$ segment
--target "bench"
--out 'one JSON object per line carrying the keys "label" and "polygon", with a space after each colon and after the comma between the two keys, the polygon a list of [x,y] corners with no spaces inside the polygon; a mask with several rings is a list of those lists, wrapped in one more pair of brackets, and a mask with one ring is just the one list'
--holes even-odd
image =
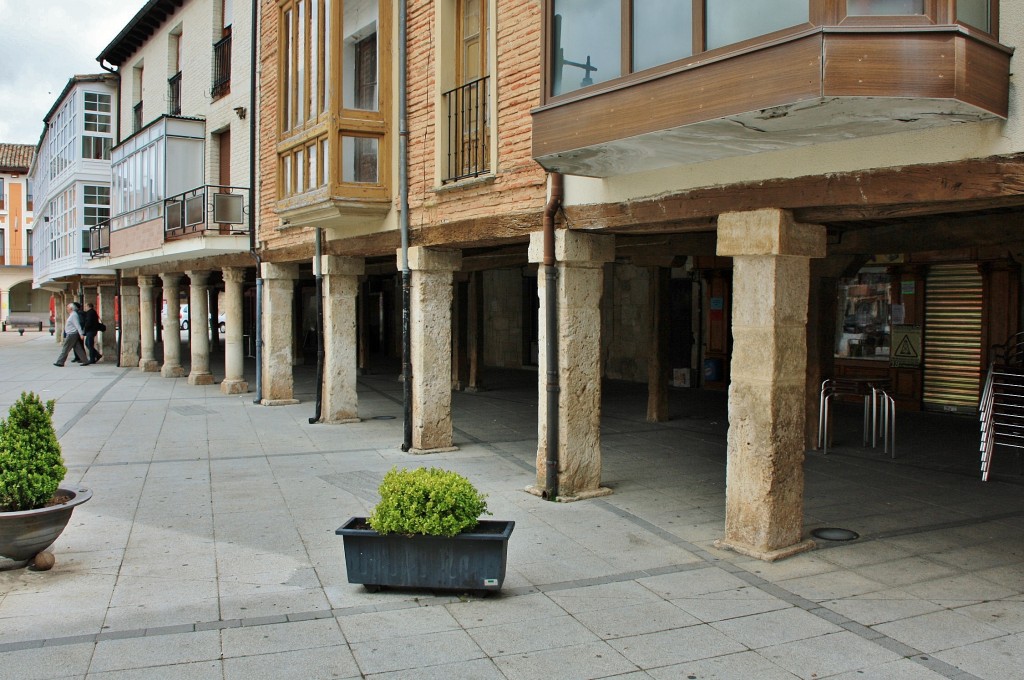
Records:
{"label": "bench", "polygon": [[2,331],[6,332],[10,326],[12,330],[17,329],[22,336],[27,328],[30,330],[34,329],[40,332],[43,330],[43,322],[35,317],[9,315],[7,319],[2,323]]}

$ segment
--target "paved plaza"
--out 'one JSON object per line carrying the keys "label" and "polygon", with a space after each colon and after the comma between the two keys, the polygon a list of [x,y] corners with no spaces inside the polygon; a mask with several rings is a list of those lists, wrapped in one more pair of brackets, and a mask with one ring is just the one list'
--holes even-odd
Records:
{"label": "paved plaza", "polygon": [[[94,491],[53,547],[57,565],[50,571],[0,570],[0,679],[107,679],[402,678],[513,679],[668,678],[779,679],[1006,679],[1024,677],[1024,484],[1013,453],[997,460],[997,479],[983,484],[976,473],[976,424],[928,414],[900,415],[897,460],[861,445],[856,411],[836,421],[837,444],[827,457],[812,451],[806,459],[805,527],[845,527],[862,535],[853,542],[819,541],[819,549],[770,564],[714,548],[725,523],[726,395],[695,390],[672,391],[672,421],[656,425],[644,423],[644,387],[622,384],[606,390],[602,423],[603,481],[615,494],[572,504],[548,503],[522,490],[535,480],[537,393],[535,372],[488,373],[488,391],[453,395],[456,452],[419,456],[402,453],[402,387],[391,370],[360,378],[360,424],[310,425],[314,393],[311,367],[297,369],[298,406],[254,406],[254,394],[225,396],[217,389],[107,364],[52,366],[59,347],[46,333],[0,333],[0,406],[4,414],[23,389],[57,401],[55,420],[70,478]],[[488,598],[406,591],[369,592],[346,581],[342,540],[333,532],[348,518],[371,510],[381,476],[394,466],[443,466],[467,475],[487,496],[494,518],[515,520],[503,592]]]}

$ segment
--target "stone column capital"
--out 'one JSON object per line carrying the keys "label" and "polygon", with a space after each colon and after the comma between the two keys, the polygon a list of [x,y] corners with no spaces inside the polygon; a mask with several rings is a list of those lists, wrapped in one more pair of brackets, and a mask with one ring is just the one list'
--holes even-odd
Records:
{"label": "stone column capital", "polygon": [[[410,270],[423,271],[453,272],[461,268],[461,251],[420,246],[416,246],[408,248],[408,257]],[[401,249],[396,251],[398,267],[401,268]]]}
{"label": "stone column capital", "polygon": [[239,267],[225,267],[222,271],[223,279],[225,282],[238,283],[244,283],[246,272],[245,268]]}
{"label": "stone column capital", "polygon": [[262,262],[262,279],[288,279],[293,280],[298,278],[298,265],[294,264],[282,263]]}
{"label": "stone column capital", "polygon": [[739,212],[729,212],[719,215],[717,233],[717,256],[797,256],[811,258],[820,258],[826,256],[826,229],[820,225],[797,223],[790,211],[773,208]]}
{"label": "stone column capital", "polygon": [[182,274],[178,272],[169,272],[160,274],[161,279],[164,287],[169,287],[176,286],[181,282]]}
{"label": "stone column capital", "polygon": [[322,274],[327,275],[337,275],[360,276],[365,273],[365,262],[363,258],[359,258],[328,255],[323,255],[321,258]]}
{"label": "stone column capital", "polygon": [[188,277],[191,285],[206,285],[210,272],[209,270],[188,270],[185,272]]}
{"label": "stone column capital", "polygon": [[[600,266],[615,260],[615,236],[592,234],[562,229],[555,232],[555,259],[557,263],[573,266]],[[544,263],[544,232],[532,232],[530,236],[529,253],[529,261],[533,263]]]}
{"label": "stone column capital", "polygon": [[140,288],[152,288],[156,283],[157,276],[153,275],[140,275],[138,278],[138,284]]}

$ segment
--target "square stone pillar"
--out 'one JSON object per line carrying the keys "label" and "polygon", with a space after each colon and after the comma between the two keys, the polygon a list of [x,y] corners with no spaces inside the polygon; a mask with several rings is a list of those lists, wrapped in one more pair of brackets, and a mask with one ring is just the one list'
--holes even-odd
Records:
{"label": "square stone pillar", "polygon": [[238,267],[223,268],[223,278],[225,285],[224,305],[225,321],[225,377],[219,387],[223,394],[240,394],[248,391],[248,385],[244,378],[243,312],[243,286],[246,270]]}
{"label": "square stone pillar", "polygon": [[121,325],[120,330],[120,352],[119,367],[139,367],[140,355],[140,317],[139,306],[140,290],[134,282],[127,280],[122,280],[120,294],[120,303],[119,308]]}
{"label": "square stone pillar", "polygon": [[[601,418],[601,304],[604,281],[604,264],[614,260],[614,237],[559,230],[555,234],[555,257],[557,265],[558,364],[559,500],[567,501],[609,494],[611,490],[601,486],[600,422]],[[547,464],[547,411],[548,395],[546,374],[547,340],[545,324],[547,305],[547,282],[543,265],[538,273],[539,314],[538,437],[536,486],[526,490],[538,494],[544,489]],[[533,232],[528,253],[531,262],[543,263],[543,232]]]}
{"label": "square stone pillar", "polygon": [[163,364],[161,368],[161,376],[169,378],[176,378],[185,376],[185,372],[181,362],[181,346],[179,317],[181,308],[179,299],[181,280],[181,273],[166,273],[161,275],[162,284],[167,306],[167,325],[163,330]]}
{"label": "square stone pillar", "polygon": [[321,422],[330,423],[345,423],[358,422],[357,380],[358,376],[357,301],[359,278],[365,272],[364,259],[333,256],[321,256],[324,303],[324,356]]}
{"label": "square stone pillar", "polygon": [[733,348],[730,373],[726,516],[725,537],[716,544],[770,562],[814,547],[813,541],[803,539],[804,439],[806,364],[806,328],[811,258],[826,256],[826,232],[823,226],[795,223],[787,210],[764,209],[720,215],[718,222],[717,255],[733,257]]}
{"label": "square stone pillar", "polygon": [[[451,309],[453,297],[453,272],[461,267],[461,251],[413,247],[408,252],[410,272],[410,317],[412,380],[412,442],[411,453],[428,453],[454,450],[451,413]],[[401,251],[397,257],[401,265]]]}
{"label": "square stone pillar", "polygon": [[294,359],[293,338],[293,312],[294,282],[298,277],[298,266],[293,264],[262,263],[263,293],[262,329],[263,339],[262,362],[262,404],[269,406],[295,404],[293,368]]}
{"label": "square stone pillar", "polygon": [[99,333],[97,339],[97,348],[105,358],[100,361],[113,363],[117,352],[116,324],[114,311],[116,290],[114,286],[103,285],[98,287],[98,311],[101,322],[106,326],[107,330]]}
{"label": "square stone pillar", "polygon": [[139,369],[145,372],[156,372],[160,370],[160,365],[155,358],[154,307],[154,294],[155,276],[140,275],[138,279],[139,283],[140,337],[140,352]]}
{"label": "square stone pillar", "polygon": [[192,270],[186,272],[190,281],[190,293],[189,302],[191,319],[190,326],[190,343],[191,357],[190,370],[187,381],[192,385],[209,385],[214,383],[214,379],[210,370],[209,310],[207,281],[210,271]]}

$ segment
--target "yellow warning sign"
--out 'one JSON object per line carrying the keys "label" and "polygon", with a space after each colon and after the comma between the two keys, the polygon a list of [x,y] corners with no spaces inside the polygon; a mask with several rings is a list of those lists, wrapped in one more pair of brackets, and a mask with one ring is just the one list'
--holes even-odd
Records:
{"label": "yellow warning sign", "polygon": [[920,326],[908,325],[893,325],[890,344],[890,366],[895,367],[919,367],[921,364],[922,330]]}

